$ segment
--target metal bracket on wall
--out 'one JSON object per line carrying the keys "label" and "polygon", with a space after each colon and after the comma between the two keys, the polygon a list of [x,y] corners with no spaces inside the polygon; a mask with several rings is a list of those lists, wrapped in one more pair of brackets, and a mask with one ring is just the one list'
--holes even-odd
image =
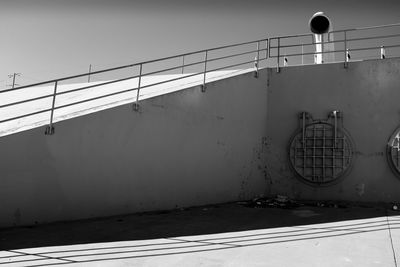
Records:
{"label": "metal bracket on wall", "polygon": [[134,104],[133,102],[132,109],[135,111],[139,111],[140,104],[139,106],[139,104],[135,102]]}
{"label": "metal bracket on wall", "polygon": [[46,135],[53,135],[55,133],[55,129],[53,125],[48,125],[47,127],[46,125],[45,134]]}
{"label": "metal bracket on wall", "polygon": [[254,72],[254,77],[257,78],[259,77],[259,73],[258,70]]}

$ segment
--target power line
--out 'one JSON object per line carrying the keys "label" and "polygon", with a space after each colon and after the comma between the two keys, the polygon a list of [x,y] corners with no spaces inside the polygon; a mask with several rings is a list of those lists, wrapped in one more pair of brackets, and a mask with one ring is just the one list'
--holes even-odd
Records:
{"label": "power line", "polygon": [[20,76],[23,74],[21,73],[12,73],[14,74],[9,74],[8,77],[13,79],[12,84],[13,85],[5,85],[8,86],[12,86],[13,89],[15,86],[19,86],[19,84],[16,84],[16,76]]}

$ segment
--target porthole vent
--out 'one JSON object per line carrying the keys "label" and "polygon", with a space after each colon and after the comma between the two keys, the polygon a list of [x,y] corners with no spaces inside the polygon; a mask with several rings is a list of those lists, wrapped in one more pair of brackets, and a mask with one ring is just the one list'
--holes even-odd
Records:
{"label": "porthole vent", "polygon": [[391,136],[387,145],[387,155],[388,161],[390,166],[394,172],[394,173],[400,177],[400,126]]}
{"label": "porthole vent", "polygon": [[301,179],[309,184],[318,185],[329,185],[345,175],[349,171],[352,164],[353,149],[350,137],[345,131],[343,127],[343,115],[338,111],[333,111],[325,121],[317,120],[313,120],[311,115],[306,112],[302,112],[299,117],[300,125],[300,129],[295,133],[290,142],[289,149],[289,157],[292,168]]}

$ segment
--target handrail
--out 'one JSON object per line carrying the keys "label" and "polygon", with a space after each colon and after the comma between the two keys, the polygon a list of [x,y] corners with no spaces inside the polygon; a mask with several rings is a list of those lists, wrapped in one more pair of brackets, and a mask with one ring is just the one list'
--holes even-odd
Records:
{"label": "handrail", "polygon": [[86,72],[78,75],[66,76],[61,78],[49,80],[42,82],[26,85],[4,90],[0,92],[5,92],[22,89],[30,87],[33,87],[45,84],[53,83],[57,81],[62,81],[74,79],[90,75],[94,75],[98,74],[132,67],[156,62],[163,61],[170,59],[202,53],[206,51],[211,51],[218,50],[226,48],[234,47],[268,40],[267,38],[251,41],[250,41],[217,47],[195,51],[166,57],[145,61],[138,63],[130,64],[117,67],[114,67],[92,72]]}
{"label": "handrail", "polygon": [[[344,62],[344,66],[347,67],[348,62],[358,58],[350,57],[350,53],[353,52],[376,50],[376,54],[381,54],[375,58],[387,58],[385,50],[400,47],[400,27],[400,23],[391,24],[376,26],[330,31],[321,36],[322,41],[317,43],[313,33],[282,36],[278,36],[269,38],[269,58],[276,58],[277,71],[279,72],[281,66],[280,59],[284,59],[283,65],[288,66],[288,58],[295,58],[292,65],[299,65],[300,63],[297,57],[301,56],[301,64],[304,65],[303,58],[308,55],[318,55],[333,54],[332,59],[336,53],[343,53],[343,57],[339,62]],[[319,44],[323,47],[321,52],[304,52],[303,48]],[[368,32],[358,36],[355,34],[366,30],[374,30],[379,32]],[[395,30],[395,33],[386,31],[386,34],[382,34],[382,29]],[[334,38],[336,33],[343,37],[339,39]],[[334,44],[339,45],[339,49],[334,49]],[[310,41],[304,39],[304,37],[311,37]],[[358,59],[362,60],[364,55],[360,55]],[[397,56],[400,56],[398,51],[390,50],[397,53]],[[338,62],[334,59],[329,62]],[[295,50],[301,47],[301,51]],[[350,32],[354,33],[349,37]],[[360,41],[366,41],[361,44]],[[318,63],[327,63],[325,61]]]}
{"label": "handrail", "polygon": [[[285,58],[283,66],[287,66],[287,58],[310,55],[343,53],[343,57],[340,61],[345,63],[345,68],[350,60],[349,51],[360,51],[380,49],[382,54],[383,47],[386,49],[400,47],[400,42],[383,44],[383,40],[389,40],[389,38],[400,37],[398,30],[400,23],[331,31],[327,33],[329,39],[322,42],[326,45],[343,44],[339,49],[319,52],[302,51],[304,47],[312,46],[321,43],[315,42],[314,34],[309,33],[281,36],[277,36],[194,51],[166,57],[94,71],[78,74],[8,89],[0,91],[0,95],[6,93],[29,88],[45,88],[38,86],[54,84],[53,93],[48,93],[22,100],[16,100],[0,104],[0,111],[6,108],[52,97],[52,104],[50,108],[43,107],[43,110],[30,112],[11,118],[0,120],[0,124],[6,122],[50,111],[50,123],[46,130],[47,135],[54,133],[53,121],[54,111],[59,109],[129,92],[136,91],[136,99],[129,100],[135,103],[134,108],[138,109],[139,94],[140,90],[159,85],[196,76],[202,75],[201,81],[196,81],[202,84],[202,91],[205,91],[206,78],[207,74],[215,71],[253,64],[250,68],[254,70],[257,78],[261,62],[265,62],[265,68],[276,65],[278,72],[280,68],[280,59]],[[133,68],[140,73],[120,78],[95,83],[60,91],[56,88],[60,82],[94,75],[112,73],[129,68]],[[89,95],[89,98],[82,98],[77,101],[69,103],[57,103],[57,97],[85,90],[93,90],[100,87],[131,80],[134,84],[128,84],[124,90],[104,92],[94,97]],[[397,33],[383,34],[348,38],[347,33],[368,30],[379,30],[385,28],[395,28]],[[181,71],[182,75],[173,78],[169,77],[165,80],[152,82],[142,85],[142,78],[161,73]],[[379,40],[379,46],[375,45],[363,47],[355,46],[356,41],[368,41]],[[204,69],[191,73],[183,73],[189,68],[199,67]],[[166,61],[178,59],[183,63],[171,66]],[[338,33],[344,33],[344,38],[337,39],[329,38]],[[301,37],[311,37],[310,42],[296,39]],[[201,58],[190,62],[187,58],[196,56]],[[160,69],[156,69],[153,63],[162,64]],[[145,72],[143,67],[154,67]],[[301,48],[302,52],[288,50]],[[290,39],[294,39],[290,44],[285,43]],[[260,54],[265,52],[265,57]]]}

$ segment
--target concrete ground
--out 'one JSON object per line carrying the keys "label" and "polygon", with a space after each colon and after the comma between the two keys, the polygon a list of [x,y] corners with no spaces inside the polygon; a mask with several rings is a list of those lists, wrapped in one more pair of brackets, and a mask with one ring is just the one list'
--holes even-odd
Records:
{"label": "concrete ground", "polygon": [[298,267],[323,266],[373,266],[398,267],[400,260],[400,212],[394,212],[382,207],[364,206],[329,207],[305,206],[290,209],[270,208],[253,208],[231,203],[164,212],[156,212],[113,217],[109,218],[5,229],[0,230],[0,266],[164,266],[294,266]]}

